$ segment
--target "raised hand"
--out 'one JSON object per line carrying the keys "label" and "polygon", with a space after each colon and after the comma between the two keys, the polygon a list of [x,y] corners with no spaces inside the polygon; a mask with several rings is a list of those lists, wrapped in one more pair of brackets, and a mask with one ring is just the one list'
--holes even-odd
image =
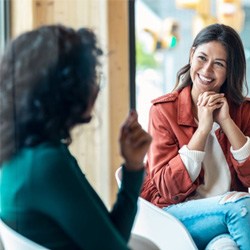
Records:
{"label": "raised hand", "polygon": [[119,143],[120,141],[120,148],[121,154],[125,161],[125,166],[130,170],[138,170],[142,168],[143,168],[143,164],[144,158],[147,152],[149,147],[152,140],[152,138],[147,132],[143,130],[141,126],[138,122],[138,116],[136,112],[137,111],[132,110],[122,126],[120,132]]}

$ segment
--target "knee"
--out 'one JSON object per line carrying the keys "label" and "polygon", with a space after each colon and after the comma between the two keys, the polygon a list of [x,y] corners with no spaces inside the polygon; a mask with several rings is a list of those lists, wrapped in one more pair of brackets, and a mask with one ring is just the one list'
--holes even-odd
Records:
{"label": "knee", "polygon": [[205,249],[206,250],[217,250],[226,249],[235,250],[239,250],[239,249],[236,243],[229,234],[223,234],[216,237],[209,243]]}
{"label": "knee", "polygon": [[230,212],[240,213],[241,217],[243,217],[247,214],[248,214],[250,207],[250,194],[245,192],[229,192],[223,196],[219,202],[219,204],[224,205],[226,205],[230,207]]}

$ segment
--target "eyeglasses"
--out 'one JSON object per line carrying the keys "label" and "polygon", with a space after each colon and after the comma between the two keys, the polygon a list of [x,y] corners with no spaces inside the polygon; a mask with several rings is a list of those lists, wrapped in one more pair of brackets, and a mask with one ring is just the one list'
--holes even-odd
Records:
{"label": "eyeglasses", "polygon": [[105,81],[106,83],[105,79],[106,80],[103,72],[97,72],[96,77],[96,83],[101,91],[101,88],[102,90],[105,85]]}

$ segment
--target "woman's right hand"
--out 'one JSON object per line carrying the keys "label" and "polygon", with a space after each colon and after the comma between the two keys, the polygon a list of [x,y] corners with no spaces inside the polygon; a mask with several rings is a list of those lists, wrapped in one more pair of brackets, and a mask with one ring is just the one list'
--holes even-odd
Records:
{"label": "woman's right hand", "polygon": [[198,128],[199,129],[208,134],[211,130],[213,125],[214,119],[214,111],[221,108],[223,104],[223,100],[224,94],[211,91],[207,91],[199,95],[197,104],[198,116],[199,123]]}
{"label": "woman's right hand", "polygon": [[150,144],[152,140],[152,137],[144,130],[142,128],[138,121],[138,116],[136,111],[132,110],[122,126],[120,132],[120,136],[119,138],[121,155],[122,155],[125,161],[125,165],[127,169],[132,170],[138,170],[143,168],[144,166],[143,162],[146,154],[149,148]]}

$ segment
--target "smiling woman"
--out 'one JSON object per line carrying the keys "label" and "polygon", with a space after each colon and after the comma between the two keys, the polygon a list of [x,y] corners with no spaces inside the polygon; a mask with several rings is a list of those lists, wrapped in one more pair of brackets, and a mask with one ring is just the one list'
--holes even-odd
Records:
{"label": "smiling woman", "polygon": [[[250,215],[246,211],[250,211],[250,197],[247,192],[250,185],[250,100],[244,96],[243,88],[246,83],[246,62],[242,42],[237,32],[231,27],[221,24],[213,24],[201,30],[195,38],[190,50],[189,61],[178,73],[176,86],[173,92],[160,97],[154,100],[150,111],[149,122],[149,131],[154,139],[149,150],[147,164],[147,175],[141,196],[179,218],[188,229],[199,249],[213,249],[209,244],[211,240],[215,241],[220,240],[220,247],[214,249],[226,249],[221,244],[226,244],[231,241],[233,249],[237,249],[236,244],[242,250],[248,250],[250,243]],[[221,234],[227,234],[226,239],[221,243]]]}

